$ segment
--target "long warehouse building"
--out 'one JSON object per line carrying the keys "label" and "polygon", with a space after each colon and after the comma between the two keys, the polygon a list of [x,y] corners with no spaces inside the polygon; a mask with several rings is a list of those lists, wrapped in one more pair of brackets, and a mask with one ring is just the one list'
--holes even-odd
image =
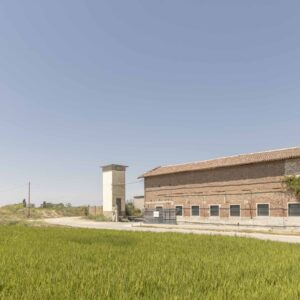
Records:
{"label": "long warehouse building", "polygon": [[206,222],[220,220],[236,221],[250,219],[265,220],[294,217],[300,217],[300,198],[287,191],[282,179],[292,175],[300,175],[300,147],[291,148],[233,156],[191,163],[158,167],[143,174],[140,178],[144,178],[145,198],[145,208],[152,209],[175,208],[178,221],[197,221],[206,220]]}

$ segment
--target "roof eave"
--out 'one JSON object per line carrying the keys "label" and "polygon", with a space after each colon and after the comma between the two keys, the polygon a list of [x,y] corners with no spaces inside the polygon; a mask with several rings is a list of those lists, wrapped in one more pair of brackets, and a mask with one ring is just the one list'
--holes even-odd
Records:
{"label": "roof eave", "polygon": [[232,167],[249,165],[267,162],[280,161],[286,160],[287,159],[291,159],[295,157],[290,157],[292,158],[284,158],[274,159],[266,161],[252,162],[236,164],[229,165],[223,166],[219,166],[203,168],[190,170],[182,170],[169,172],[165,172],[157,174],[151,174],[151,171],[145,173],[138,177],[138,178],[142,178],[160,176],[174,174],[182,173],[193,172],[201,171],[218,169]]}

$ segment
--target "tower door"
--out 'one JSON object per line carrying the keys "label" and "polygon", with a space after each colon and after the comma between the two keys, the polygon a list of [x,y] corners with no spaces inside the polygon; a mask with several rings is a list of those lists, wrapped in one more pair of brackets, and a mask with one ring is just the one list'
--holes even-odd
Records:
{"label": "tower door", "polygon": [[119,217],[121,214],[121,198],[116,198],[116,204]]}

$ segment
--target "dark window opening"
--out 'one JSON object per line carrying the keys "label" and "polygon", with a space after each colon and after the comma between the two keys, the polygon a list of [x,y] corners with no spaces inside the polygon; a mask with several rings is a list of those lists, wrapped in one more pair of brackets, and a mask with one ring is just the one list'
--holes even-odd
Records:
{"label": "dark window opening", "polygon": [[211,205],[210,208],[210,216],[219,216],[219,206],[217,205]]}
{"label": "dark window opening", "polygon": [[240,215],[240,205],[230,205],[230,216],[232,216],[239,217]]}
{"label": "dark window opening", "polygon": [[200,213],[199,206],[192,206],[191,209],[192,216],[199,216],[199,211]]}
{"label": "dark window opening", "polygon": [[177,206],[175,207],[176,209],[176,216],[182,216],[183,214],[183,210],[182,206]]}
{"label": "dark window opening", "polygon": [[257,204],[257,216],[269,216],[269,204]]}
{"label": "dark window opening", "polygon": [[116,203],[118,214],[121,215],[122,205],[121,206],[122,199],[120,198],[116,198]]}
{"label": "dark window opening", "polygon": [[300,216],[300,203],[295,203],[293,204],[288,204],[288,216]]}

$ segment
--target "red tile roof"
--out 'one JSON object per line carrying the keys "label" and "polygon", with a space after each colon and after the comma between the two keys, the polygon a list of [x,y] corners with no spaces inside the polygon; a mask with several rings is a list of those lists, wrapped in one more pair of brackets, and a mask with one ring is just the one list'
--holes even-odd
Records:
{"label": "red tile roof", "polygon": [[296,147],[292,148],[289,148],[269,151],[245,154],[208,160],[190,163],[157,167],[143,174],[139,178],[169,174],[183,172],[203,170],[208,169],[212,169],[224,167],[243,165],[252,164],[271,161],[284,160],[294,158],[300,158],[300,147]]}

